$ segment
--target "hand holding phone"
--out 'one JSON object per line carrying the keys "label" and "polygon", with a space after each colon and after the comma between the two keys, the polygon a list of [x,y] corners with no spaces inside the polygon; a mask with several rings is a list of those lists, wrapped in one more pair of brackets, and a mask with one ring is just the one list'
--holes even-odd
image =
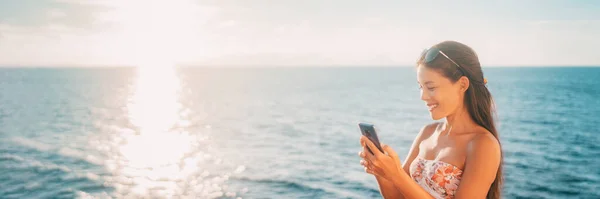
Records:
{"label": "hand holding phone", "polygon": [[[380,151],[383,153],[385,153],[381,146],[380,142],[379,141],[375,126],[373,124],[365,123],[358,123],[359,127],[362,134],[363,135],[367,137],[378,149]],[[366,146],[370,153],[373,154],[374,154],[372,150],[367,146]]]}

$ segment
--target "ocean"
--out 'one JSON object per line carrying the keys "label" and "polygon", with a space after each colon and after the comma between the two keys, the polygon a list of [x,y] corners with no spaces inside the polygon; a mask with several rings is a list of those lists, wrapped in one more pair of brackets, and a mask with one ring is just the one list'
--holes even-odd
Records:
{"label": "ocean", "polygon": [[[374,177],[364,172],[357,153],[361,150],[357,122],[371,122],[378,126],[381,141],[393,147],[403,160],[419,129],[432,121],[424,103],[420,100],[415,69],[411,67],[355,67],[259,68],[166,68],[0,68],[0,198],[113,198],[128,197],[161,198],[179,197],[196,198],[381,198]],[[505,179],[504,198],[600,198],[600,140],[597,124],[600,119],[600,68],[586,67],[484,67],[484,72],[497,107],[497,122],[505,157]]]}

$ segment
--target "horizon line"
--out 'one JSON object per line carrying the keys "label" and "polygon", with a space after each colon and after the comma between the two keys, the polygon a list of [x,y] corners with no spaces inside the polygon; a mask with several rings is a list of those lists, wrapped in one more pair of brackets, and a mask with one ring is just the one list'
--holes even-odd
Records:
{"label": "horizon line", "polygon": [[[270,64],[258,65],[254,64],[250,65],[237,64],[209,65],[198,65],[180,64],[176,64],[175,68],[370,68],[405,68],[414,67],[414,65],[396,65],[376,64],[368,65],[362,64],[358,65],[344,64],[326,64],[320,65],[316,64],[298,65],[276,65]],[[21,65],[18,64],[14,65],[0,65],[0,68],[136,68],[139,66],[129,65],[66,65]],[[579,68],[600,67],[600,65],[482,65],[482,68]]]}

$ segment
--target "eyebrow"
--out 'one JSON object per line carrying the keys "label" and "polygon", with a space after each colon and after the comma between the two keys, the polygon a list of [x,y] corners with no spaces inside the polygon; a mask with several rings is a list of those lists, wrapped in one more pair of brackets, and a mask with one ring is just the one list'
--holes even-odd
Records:
{"label": "eyebrow", "polygon": [[[426,81],[424,84],[425,85],[432,84],[435,82],[431,81]],[[419,82],[417,81],[417,83],[421,83]]]}

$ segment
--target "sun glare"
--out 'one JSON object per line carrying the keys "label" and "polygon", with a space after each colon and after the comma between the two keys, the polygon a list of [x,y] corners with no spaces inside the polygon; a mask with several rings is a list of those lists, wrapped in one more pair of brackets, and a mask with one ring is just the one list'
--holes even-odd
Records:
{"label": "sun glare", "polygon": [[133,193],[139,196],[157,195],[170,196],[184,192],[179,183],[191,173],[198,170],[193,157],[186,157],[195,147],[196,136],[183,130],[189,123],[182,113],[182,106],[179,99],[181,86],[174,66],[177,60],[177,53],[183,50],[178,45],[185,42],[185,37],[181,37],[179,32],[185,32],[188,24],[193,18],[188,8],[192,6],[191,2],[182,0],[174,1],[122,1],[115,16],[121,23],[130,40],[137,47],[132,58],[137,67],[137,78],[132,94],[128,100],[127,109],[130,123],[135,127],[134,132],[125,132],[115,136],[119,143],[108,169],[117,177],[131,179],[130,187],[123,192]]}
{"label": "sun glare", "polygon": [[127,107],[130,122],[136,128],[135,133],[125,133],[118,135],[122,143],[118,148],[115,162],[119,164],[113,171],[119,175],[130,177],[133,183],[131,189],[135,194],[146,195],[151,191],[158,188],[162,191],[161,195],[167,195],[176,194],[177,181],[185,177],[179,165],[188,153],[192,150],[195,137],[187,132],[178,129],[186,124],[186,119],[181,116],[181,105],[179,101],[180,85],[174,67],[139,67],[136,85]]}
{"label": "sun glare", "polygon": [[194,34],[194,30],[197,26],[195,21],[200,15],[198,7],[192,0],[175,0],[171,1],[155,0],[146,1],[136,0],[118,2],[115,10],[105,17],[120,24],[124,32],[124,36],[132,47],[131,55],[129,56],[130,62],[139,67],[171,67],[186,54],[189,54],[190,48],[186,44],[193,40]]}

